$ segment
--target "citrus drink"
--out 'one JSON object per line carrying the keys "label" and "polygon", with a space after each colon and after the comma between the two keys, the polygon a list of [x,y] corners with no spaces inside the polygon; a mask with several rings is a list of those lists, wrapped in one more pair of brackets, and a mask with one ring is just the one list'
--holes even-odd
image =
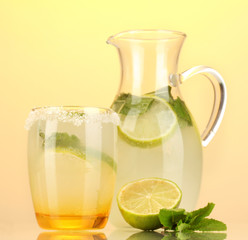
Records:
{"label": "citrus drink", "polygon": [[29,134],[28,158],[29,166],[30,186],[37,220],[40,226],[47,229],[83,229],[100,228],[104,227],[107,221],[110,209],[114,188],[116,172],[115,151],[115,138],[116,130],[115,126],[116,114],[111,111],[95,109],[96,108],[73,109],[59,109],[36,109],[31,115],[32,123],[30,127]]}
{"label": "citrus drink", "polygon": [[[156,177],[168,179],[176,183],[182,190],[182,198],[180,206],[189,209],[193,209],[199,193],[201,179],[202,159],[201,141],[198,131],[195,126],[194,122],[183,101],[178,97],[174,100],[170,92],[168,93],[169,88],[164,88],[152,93],[145,94],[141,96],[136,96],[129,94],[120,94],[111,107],[119,114],[121,122],[118,128],[118,169],[116,193],[120,190],[122,186],[131,181],[135,181],[142,178]],[[120,214],[116,203],[113,204],[114,209],[111,218],[113,223],[119,226],[126,225]]]}

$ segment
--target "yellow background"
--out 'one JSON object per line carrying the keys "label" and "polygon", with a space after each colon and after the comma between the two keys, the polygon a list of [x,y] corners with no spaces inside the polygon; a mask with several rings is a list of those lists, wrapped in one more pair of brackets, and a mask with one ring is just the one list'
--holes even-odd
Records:
{"label": "yellow background", "polygon": [[[79,105],[110,106],[117,91],[120,78],[120,67],[116,49],[104,42],[111,35],[128,29],[166,29],[183,31],[188,35],[182,50],[179,63],[179,72],[196,65],[208,65],[218,70],[226,81],[228,93],[227,109],[221,126],[214,139],[204,151],[204,167],[202,188],[198,206],[202,206],[209,201],[216,202],[216,207],[213,215],[224,221],[231,221],[236,219],[247,220],[248,212],[248,173],[247,135],[248,116],[247,103],[248,81],[247,77],[248,35],[248,1],[240,0],[233,1],[199,0],[180,1],[176,0],[127,0],[123,1],[113,0],[98,1],[74,0],[45,0],[41,1],[31,0],[0,0],[0,124],[0,146],[1,150],[0,165],[0,223],[13,223],[34,221],[34,217],[28,183],[26,152],[27,133],[24,129],[24,122],[31,108],[35,106],[54,105]],[[202,131],[209,115],[209,109],[213,94],[206,80],[195,78],[185,83],[182,89],[186,101]]]}

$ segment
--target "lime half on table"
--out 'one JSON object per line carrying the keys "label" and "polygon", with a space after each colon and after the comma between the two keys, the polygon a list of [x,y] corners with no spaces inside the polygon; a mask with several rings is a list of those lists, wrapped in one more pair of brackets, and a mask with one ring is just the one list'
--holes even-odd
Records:
{"label": "lime half on table", "polygon": [[169,209],[176,208],[179,204],[181,200],[182,193],[179,187],[173,182],[166,179],[158,178],[145,178],[127,184],[122,187],[118,194],[117,198],[118,206],[123,216],[127,223],[136,228],[144,230],[152,230],[160,228],[162,226],[159,220],[159,215],[160,209],[164,208]]}

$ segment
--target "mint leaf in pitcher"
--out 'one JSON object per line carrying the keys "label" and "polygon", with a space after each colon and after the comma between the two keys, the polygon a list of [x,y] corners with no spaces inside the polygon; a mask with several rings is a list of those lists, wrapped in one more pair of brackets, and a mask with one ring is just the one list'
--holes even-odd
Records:
{"label": "mint leaf in pitcher", "polygon": [[177,98],[174,98],[172,95],[171,90],[172,92],[172,87],[170,86],[159,89],[155,92],[151,93],[167,101],[176,114],[180,124],[182,126],[186,124],[187,125],[192,126],[192,120],[188,109],[187,108],[186,104],[177,96]]}
{"label": "mint leaf in pitcher", "polygon": [[153,98],[145,97],[141,97],[129,94],[124,94],[126,93],[122,94],[115,100],[115,101],[112,107],[114,111],[124,115],[140,115],[148,111],[149,108],[154,100]]}
{"label": "mint leaf in pitcher", "polygon": [[192,120],[187,108],[184,102],[179,98],[178,98],[174,100],[170,99],[169,103],[172,108],[176,113],[177,117],[180,119],[178,120],[183,120],[187,125],[191,126],[192,124]]}

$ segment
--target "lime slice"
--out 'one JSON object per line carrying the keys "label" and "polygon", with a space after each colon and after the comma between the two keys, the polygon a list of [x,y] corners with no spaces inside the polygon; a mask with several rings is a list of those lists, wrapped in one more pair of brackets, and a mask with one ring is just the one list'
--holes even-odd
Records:
{"label": "lime slice", "polygon": [[56,153],[67,154],[69,154],[74,155],[74,159],[76,156],[77,158],[83,160],[81,159],[97,163],[98,165],[99,161],[99,160],[104,162],[108,164],[109,166],[113,168],[114,171],[116,171],[116,163],[113,158],[112,158],[108,155],[104,153],[91,148],[87,148],[87,150],[83,150],[75,148],[69,147],[56,147]]}
{"label": "lime slice", "polygon": [[87,172],[91,172],[95,171],[95,162],[100,160],[93,158],[87,159],[84,155],[80,155],[73,149],[63,148],[59,147],[54,149],[48,149],[44,154],[45,159],[46,163],[46,167],[55,165],[56,167],[57,173],[58,171],[61,176],[69,176],[74,172],[80,172],[78,171]]}
{"label": "lime slice", "polygon": [[141,114],[132,114],[132,107],[130,111],[127,115],[120,114],[120,118],[119,135],[123,138],[130,144],[135,146],[144,147],[144,148],[157,146],[170,137],[176,128],[177,124],[177,118],[174,112],[171,108],[169,104],[164,100],[155,96],[150,96],[148,95],[141,98],[147,98],[153,100],[150,107],[147,110],[147,111]]}
{"label": "lime slice", "polygon": [[59,153],[69,154],[74,155],[80,159],[88,160],[88,158],[92,159],[101,160],[105,162],[116,171],[116,163],[113,158],[112,158],[108,155],[104,153],[89,147],[85,147],[81,145],[80,140],[77,136],[73,135],[69,135],[68,133],[64,132],[55,132],[51,134],[48,138],[45,138],[45,135],[41,130],[39,134],[42,140],[42,146],[46,148],[46,150],[50,149],[52,151]]}
{"label": "lime slice", "polygon": [[173,182],[166,179],[156,178],[145,178],[129,183],[122,187],[118,194],[117,199],[118,206],[123,216],[127,223],[136,228],[144,230],[153,230],[162,227],[158,217],[160,209],[164,208],[169,209],[177,207],[181,201],[182,193],[178,186]]}

